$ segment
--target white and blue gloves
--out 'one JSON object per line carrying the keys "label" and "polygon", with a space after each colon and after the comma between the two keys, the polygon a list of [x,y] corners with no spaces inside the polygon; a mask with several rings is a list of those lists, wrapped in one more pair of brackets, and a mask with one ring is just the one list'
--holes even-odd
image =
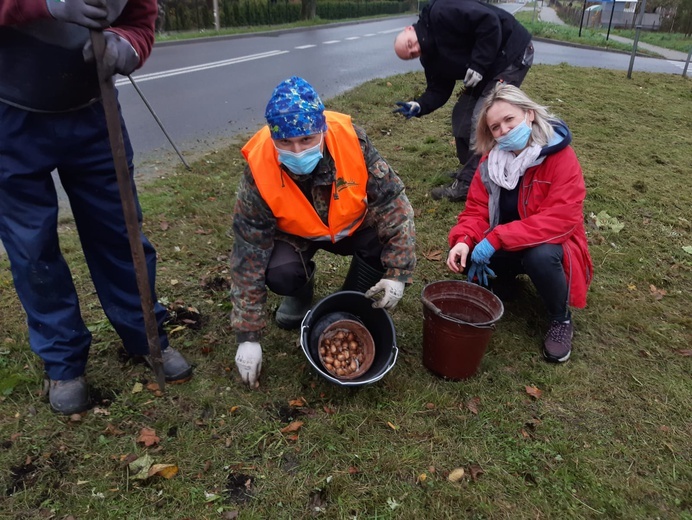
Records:
{"label": "white and blue gloves", "polygon": [[400,107],[393,110],[393,113],[401,113],[407,119],[417,116],[421,110],[419,103],[415,101],[405,102],[401,101],[397,101],[396,104]]}
{"label": "white and blue gloves", "polygon": [[492,269],[489,268],[490,259],[495,252],[495,249],[485,237],[484,239],[475,246],[471,255],[471,265],[468,272],[468,280],[473,281],[475,276],[477,277],[479,286],[489,286],[488,277],[494,278],[496,276]]}
{"label": "white and blue gloves", "polygon": [[251,341],[240,342],[238,346],[235,358],[236,366],[242,380],[249,388],[254,389],[259,388],[259,381],[262,365],[262,351],[260,343]]}

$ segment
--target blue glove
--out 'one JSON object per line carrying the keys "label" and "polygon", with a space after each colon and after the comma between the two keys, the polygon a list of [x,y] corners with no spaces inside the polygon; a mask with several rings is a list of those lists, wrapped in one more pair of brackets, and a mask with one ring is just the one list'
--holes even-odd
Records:
{"label": "blue glove", "polygon": [[400,107],[393,110],[393,113],[400,113],[408,119],[417,116],[420,112],[420,105],[416,101],[412,101],[408,102],[399,101],[395,103]]}
{"label": "blue glove", "polygon": [[485,237],[482,241],[475,246],[471,255],[471,262],[477,263],[488,264],[492,256],[496,250]]}
{"label": "blue glove", "polygon": [[489,268],[487,264],[482,263],[478,263],[472,262],[467,275],[469,282],[474,282],[474,278],[478,277],[477,278],[477,283],[482,286],[489,287],[488,277],[495,278],[496,276],[493,270]]}

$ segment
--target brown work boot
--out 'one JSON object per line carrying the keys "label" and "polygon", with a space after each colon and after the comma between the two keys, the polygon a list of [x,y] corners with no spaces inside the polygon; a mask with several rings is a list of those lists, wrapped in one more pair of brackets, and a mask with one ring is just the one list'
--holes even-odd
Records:
{"label": "brown work boot", "polygon": [[433,188],[431,191],[431,195],[434,200],[439,200],[443,198],[446,198],[453,202],[457,202],[466,200],[470,184],[467,180],[455,179],[450,186],[444,186]]}

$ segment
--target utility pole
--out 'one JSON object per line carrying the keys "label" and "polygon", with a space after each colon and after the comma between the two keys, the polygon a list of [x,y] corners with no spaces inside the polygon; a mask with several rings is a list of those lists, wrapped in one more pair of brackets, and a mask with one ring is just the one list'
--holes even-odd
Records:
{"label": "utility pole", "polygon": [[220,31],[220,22],[219,9],[218,0],[213,0],[213,9],[214,19],[215,29],[217,32]]}
{"label": "utility pole", "polygon": [[583,23],[586,7],[586,0],[584,0],[583,5],[582,13],[580,22],[579,31],[579,37],[583,36],[582,35],[582,29]]}
{"label": "utility pole", "polygon": [[638,43],[640,35],[640,32],[643,22],[646,4],[646,0],[642,0],[641,9],[639,15],[635,33],[635,35],[632,52],[629,64],[627,76],[628,79],[631,79],[631,76]]}
{"label": "utility pole", "polygon": [[607,41],[609,38],[609,36],[612,24],[613,16],[615,8],[615,0],[610,0],[611,4],[612,2],[610,17],[607,34],[606,39]]}

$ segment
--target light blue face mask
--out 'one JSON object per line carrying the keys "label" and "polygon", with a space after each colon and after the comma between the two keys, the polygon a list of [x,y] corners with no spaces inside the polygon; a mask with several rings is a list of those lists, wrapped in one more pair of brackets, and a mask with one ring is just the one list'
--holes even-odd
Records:
{"label": "light blue face mask", "polygon": [[505,151],[521,151],[527,146],[531,133],[531,127],[527,124],[526,119],[503,136],[496,138],[496,141],[499,149]]}
{"label": "light blue face mask", "polygon": [[323,133],[320,142],[320,143],[301,152],[293,152],[277,148],[279,162],[283,164],[293,173],[297,175],[306,175],[311,173],[315,168],[323,156],[320,150],[323,138]]}

